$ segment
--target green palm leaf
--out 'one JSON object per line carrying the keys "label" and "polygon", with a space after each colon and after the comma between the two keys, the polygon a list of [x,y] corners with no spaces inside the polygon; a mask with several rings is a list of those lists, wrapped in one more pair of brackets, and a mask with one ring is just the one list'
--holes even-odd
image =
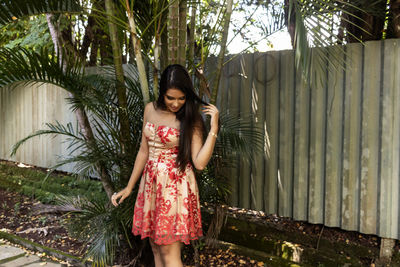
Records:
{"label": "green palm leaf", "polygon": [[18,18],[47,13],[79,13],[83,10],[78,1],[74,0],[28,0],[30,1],[22,0],[0,0],[0,26],[9,23]]}
{"label": "green palm leaf", "polygon": [[59,196],[56,201],[58,205],[72,207],[74,207],[74,211],[70,212],[71,216],[66,216],[65,223],[71,235],[85,242],[88,247],[84,261],[91,259],[96,265],[101,266],[112,265],[116,253],[116,249],[120,244],[121,234],[132,248],[130,241],[132,234],[125,232],[132,224],[132,204],[135,194],[130,195],[121,205],[116,208],[111,208],[110,203],[100,201],[92,202],[87,199],[76,197]]}
{"label": "green palm leaf", "polygon": [[73,128],[71,123],[68,123],[67,126],[62,125],[60,122],[56,121],[56,124],[46,123],[46,126],[50,129],[46,130],[39,130],[31,134],[24,138],[19,141],[13,146],[12,151],[10,156],[14,156],[19,147],[31,138],[43,135],[61,135],[69,137],[72,143],[70,143],[68,148],[70,148],[75,145],[79,143],[85,143],[85,141],[82,135],[76,133]]}
{"label": "green palm leaf", "polygon": [[54,52],[44,48],[37,52],[27,50],[23,48],[18,48],[10,49],[4,48],[0,50],[0,87],[10,86],[13,87],[22,85],[39,84],[46,83],[56,85],[72,93],[76,93],[82,90],[82,86],[86,85],[82,82],[82,66],[79,60],[72,61],[71,57],[63,56],[63,59],[60,63]]}
{"label": "green palm leaf", "polygon": [[[341,19],[345,20],[347,19],[341,15],[344,14],[348,17],[362,21],[362,19],[356,15],[356,12],[365,12],[365,9],[360,8],[359,1],[315,0],[289,0],[289,18],[292,18],[291,14],[295,13],[295,38],[294,43],[296,67],[302,71],[304,79],[310,81],[311,84],[315,83],[314,79],[309,79],[309,77],[315,77],[316,81],[322,81],[326,74],[324,70],[327,64],[333,66],[332,70],[343,68],[345,63],[342,56],[346,53],[343,47],[337,45],[337,32],[341,27]],[[350,20],[346,21],[362,31],[367,31],[361,27]],[[327,47],[335,45],[335,49],[314,49]]]}

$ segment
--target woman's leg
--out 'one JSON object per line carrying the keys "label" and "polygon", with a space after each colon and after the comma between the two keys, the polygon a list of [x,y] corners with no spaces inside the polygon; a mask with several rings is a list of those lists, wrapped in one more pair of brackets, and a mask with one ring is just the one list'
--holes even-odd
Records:
{"label": "woman's leg", "polygon": [[161,245],[159,246],[161,254],[161,257],[164,264],[164,267],[182,267],[183,265],[182,261],[181,260],[181,242],[178,241],[171,244],[165,245]]}
{"label": "woman's leg", "polygon": [[163,267],[164,265],[163,260],[162,262],[160,247],[159,245],[155,244],[151,238],[149,238],[150,244],[151,245],[154,257],[155,267]]}

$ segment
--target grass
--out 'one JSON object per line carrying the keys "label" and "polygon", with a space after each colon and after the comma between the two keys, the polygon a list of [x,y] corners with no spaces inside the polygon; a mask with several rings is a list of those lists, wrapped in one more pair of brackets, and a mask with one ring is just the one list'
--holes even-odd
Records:
{"label": "grass", "polygon": [[44,171],[30,168],[22,168],[0,161],[0,188],[18,192],[24,195],[37,199],[43,203],[54,204],[57,195],[70,196],[83,196],[91,200],[102,200],[107,198],[100,181],[92,179],[87,179],[83,180],[71,175],[52,175],[45,180],[46,174]]}

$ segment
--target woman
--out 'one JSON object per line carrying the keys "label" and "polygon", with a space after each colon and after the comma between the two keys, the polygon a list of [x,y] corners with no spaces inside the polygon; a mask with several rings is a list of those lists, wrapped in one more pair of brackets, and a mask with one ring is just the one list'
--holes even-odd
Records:
{"label": "woman", "polygon": [[[159,95],[157,102],[147,104],[144,111],[143,127],[141,144],[128,185],[121,191],[113,195],[112,202],[115,207],[130,195],[141,174],[143,178],[140,182],[137,198],[135,205],[132,231],[134,235],[141,235],[142,239],[148,237],[152,248],[156,267],[165,266],[182,266],[181,255],[181,243],[189,244],[190,240],[196,239],[202,235],[201,218],[198,190],[192,165],[199,170],[204,169],[211,157],[217,137],[219,113],[217,108],[213,105],[204,103],[195,93],[191,79],[185,68],[176,64],[167,67],[161,75]],[[211,116],[210,124],[210,130],[203,144],[204,123],[199,111],[200,104],[204,104],[203,109],[204,113]]]}

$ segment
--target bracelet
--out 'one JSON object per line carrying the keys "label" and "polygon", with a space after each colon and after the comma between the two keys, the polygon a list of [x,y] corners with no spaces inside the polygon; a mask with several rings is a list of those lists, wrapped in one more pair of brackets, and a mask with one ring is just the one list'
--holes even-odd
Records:
{"label": "bracelet", "polygon": [[209,132],[209,136],[210,135],[216,138],[218,137],[218,135],[212,132]]}

